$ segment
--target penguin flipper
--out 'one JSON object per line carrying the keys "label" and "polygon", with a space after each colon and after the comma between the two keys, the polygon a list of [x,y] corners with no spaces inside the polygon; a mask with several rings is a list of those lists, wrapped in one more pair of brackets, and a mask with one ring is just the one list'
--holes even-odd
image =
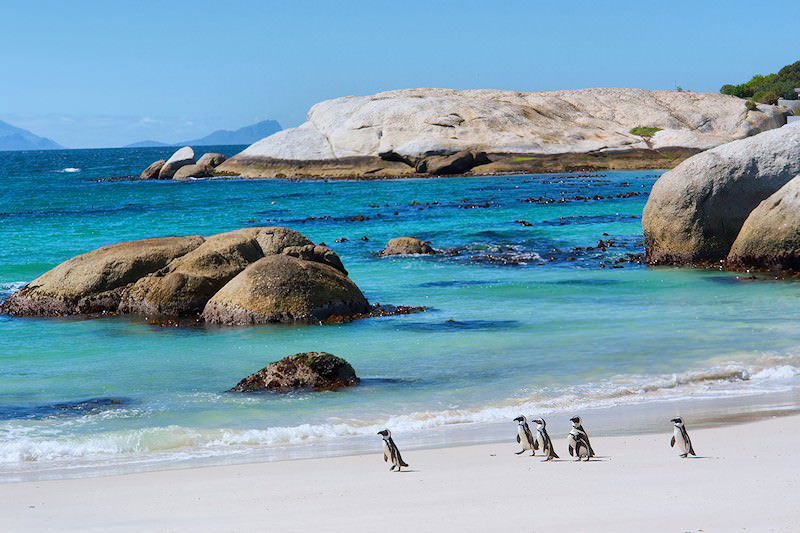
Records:
{"label": "penguin flipper", "polygon": [[388,457],[385,452],[383,456],[384,457],[384,461],[387,462],[389,461],[389,457]]}
{"label": "penguin flipper", "polygon": [[516,440],[518,444],[522,442],[521,441],[519,434],[517,434]]}
{"label": "penguin flipper", "polygon": [[538,450],[539,448],[538,439],[534,439],[533,444],[533,450]]}
{"label": "penguin flipper", "polygon": [[670,447],[674,447],[674,446],[676,442],[675,436],[673,435],[670,442]]}
{"label": "penguin flipper", "polygon": [[568,448],[570,456],[574,456],[574,452],[572,444],[571,446],[570,444]]}

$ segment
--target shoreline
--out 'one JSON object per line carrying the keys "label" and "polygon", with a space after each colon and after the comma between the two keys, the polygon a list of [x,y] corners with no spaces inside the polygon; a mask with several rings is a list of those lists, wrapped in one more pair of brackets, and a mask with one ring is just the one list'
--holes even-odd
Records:
{"label": "shoreline", "polygon": [[788,445],[800,435],[800,415],[796,414],[704,429],[686,422],[699,457],[683,460],[669,445],[672,427],[667,421],[661,432],[636,435],[591,436],[598,460],[578,464],[568,459],[563,435],[550,433],[561,460],[543,464],[541,457],[515,456],[518,445],[509,438],[506,442],[419,450],[410,449],[402,435],[395,438],[411,468],[403,474],[389,473],[381,457],[379,440],[376,436],[373,453],[341,457],[195,468],[66,480],[0,484],[0,513],[7,531],[57,526],[61,530],[195,530],[238,530],[265,527],[279,531],[328,530],[342,527],[344,516],[349,529],[358,530],[380,526],[382,530],[399,531],[413,527],[426,531],[457,527],[468,531],[520,527],[524,530],[549,531],[571,526],[593,531],[646,530],[664,531],[753,529],[758,530],[791,530],[794,518],[793,496],[800,487],[800,460]]}
{"label": "shoreline", "polygon": [[[172,471],[214,468],[228,466],[344,458],[374,453],[375,443],[371,431],[367,435],[357,433],[285,444],[232,446],[221,449],[196,448],[145,452],[128,456],[86,458],[78,462],[55,463],[22,462],[13,467],[0,468],[0,485],[63,480],[89,479]],[[705,397],[694,396],[651,398],[637,401],[572,409],[546,410],[542,412],[548,423],[548,430],[554,439],[567,433],[569,429],[568,417],[579,412],[593,435],[598,437],[641,436],[656,434],[663,431],[665,421],[676,415],[684,416],[694,429],[710,429],[760,421],[775,417],[800,416],[800,388],[792,387],[785,390]],[[405,450],[424,451],[507,443],[515,437],[515,424],[508,421],[518,414],[534,415],[524,408],[510,409],[508,419],[479,422],[446,423],[421,429],[413,429],[393,426],[396,437],[403,440]]]}

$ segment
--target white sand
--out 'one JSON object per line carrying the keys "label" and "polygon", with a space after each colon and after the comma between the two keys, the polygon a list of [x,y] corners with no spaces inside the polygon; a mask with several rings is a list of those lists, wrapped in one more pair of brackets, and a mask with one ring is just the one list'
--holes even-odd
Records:
{"label": "white sand", "polygon": [[[516,456],[515,425],[509,423],[509,443],[429,450],[408,450],[404,456],[413,469],[405,473],[389,473],[383,462],[377,435],[374,455],[190,469],[72,480],[0,484],[0,531],[66,530],[81,531],[485,531],[674,531],[799,531],[800,461],[796,448],[800,434],[800,416],[790,416],[719,428],[689,431],[700,458],[683,460],[668,446],[672,428],[666,421],[664,434],[593,438],[593,445],[600,457],[591,463],[541,462],[541,457]],[[567,455],[563,435],[553,435],[557,451],[563,458]],[[404,435],[394,435],[402,451]],[[591,420],[585,424],[591,435]]]}

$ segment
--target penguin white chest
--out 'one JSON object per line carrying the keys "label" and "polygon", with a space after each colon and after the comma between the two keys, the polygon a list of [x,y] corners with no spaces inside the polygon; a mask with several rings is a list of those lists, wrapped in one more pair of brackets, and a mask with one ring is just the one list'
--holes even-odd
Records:
{"label": "penguin white chest", "polygon": [[674,436],[678,450],[680,450],[681,454],[685,454],[688,453],[688,447],[686,442],[681,431],[679,427],[675,427],[674,432]]}
{"label": "penguin white chest", "polygon": [[531,443],[530,443],[527,435],[522,425],[518,426],[518,438],[523,450],[528,450],[532,449]]}
{"label": "penguin white chest", "polygon": [[391,450],[387,441],[383,439],[383,449],[384,455],[387,459],[386,460],[391,463],[395,463],[394,462],[392,455]]}

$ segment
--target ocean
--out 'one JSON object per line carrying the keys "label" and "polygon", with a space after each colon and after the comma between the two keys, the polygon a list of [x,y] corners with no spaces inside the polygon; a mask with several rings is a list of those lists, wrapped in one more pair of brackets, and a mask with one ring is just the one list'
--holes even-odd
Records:
{"label": "ocean", "polygon": [[[797,410],[800,405],[800,324],[797,320],[798,282],[717,271],[646,267],[639,260],[644,248],[640,214],[659,172],[649,171],[347,182],[343,181],[201,180],[186,182],[138,182],[130,179],[154,160],[170,156],[171,148],[0,152],[0,300],[61,261],[101,246],[134,239],[178,235],[208,235],[249,226],[286,226],[334,249],[371,303],[429,307],[425,313],[369,319],[331,326],[161,327],[128,317],[93,319],[44,319],[0,317],[0,480],[41,479],[202,465],[381,451],[377,431],[387,426],[406,448],[463,444],[515,438],[515,415],[545,416],[554,439],[567,430],[569,416],[579,412],[591,434],[672,430],[669,418],[678,412],[697,423]],[[245,376],[282,357],[304,351],[327,351],[349,360],[362,380],[358,387],[329,393],[240,395],[224,392]],[[412,235],[450,253],[427,257],[377,257],[388,238]],[[231,156],[244,147],[204,147]]]}

